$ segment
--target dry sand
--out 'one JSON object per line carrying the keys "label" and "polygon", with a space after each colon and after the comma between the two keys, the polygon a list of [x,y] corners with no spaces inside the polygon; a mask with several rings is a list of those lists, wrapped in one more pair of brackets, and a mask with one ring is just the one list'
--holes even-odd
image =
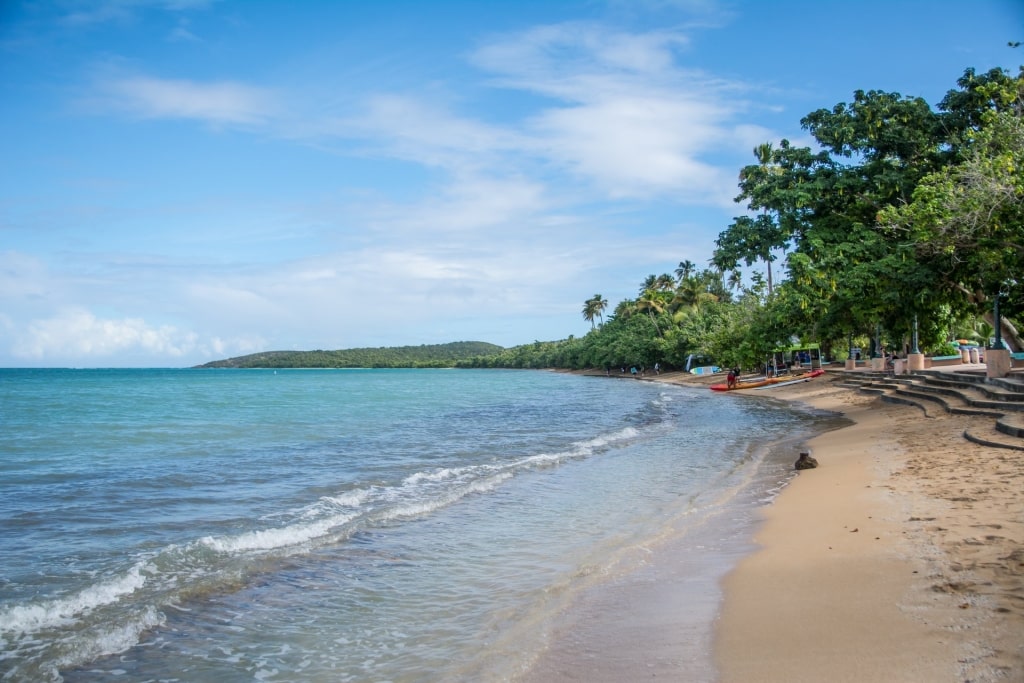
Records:
{"label": "dry sand", "polygon": [[[918,408],[896,405],[836,385],[830,378],[773,389],[771,396],[842,413],[855,424],[816,437],[807,443],[821,466],[800,473],[764,512],[765,521],[755,538],[760,549],[740,561],[724,582],[724,599],[716,629],[714,651],[719,680],[724,682],[877,681],[895,682],[988,681],[1024,681],[1024,452],[975,445],[962,437],[963,429],[979,418],[943,415],[929,419]],[[676,670],[670,680],[709,680],[709,674]],[[622,680],[650,679],[668,671],[635,671]],[[663,612],[656,614],[657,631],[673,628]],[[662,374],[659,381],[692,382],[689,377]],[[672,585],[665,585],[665,604],[670,604]]]}
{"label": "dry sand", "polygon": [[725,600],[717,632],[716,658],[722,681],[1024,681],[1024,453],[976,445],[962,438],[963,428],[979,418],[956,416],[927,417],[917,408],[890,404],[827,382],[785,386],[772,395],[844,413],[855,425],[816,437],[809,444],[821,467],[802,472],[765,512],[766,522],[756,538],[762,549],[743,560],[725,582]]}

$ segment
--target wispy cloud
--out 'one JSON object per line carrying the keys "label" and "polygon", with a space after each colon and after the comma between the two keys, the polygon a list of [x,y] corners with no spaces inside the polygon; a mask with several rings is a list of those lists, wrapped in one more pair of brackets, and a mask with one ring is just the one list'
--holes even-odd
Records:
{"label": "wispy cloud", "polygon": [[179,20],[177,24],[168,34],[167,40],[171,42],[180,42],[187,43],[200,42],[200,38],[192,32],[188,19],[183,17]]}
{"label": "wispy cloud", "polygon": [[671,31],[633,32],[617,31],[599,23],[573,22],[536,27],[523,32],[494,37],[477,48],[470,58],[477,66],[493,75],[495,83],[502,86],[534,91],[564,100],[585,101],[601,93],[592,90],[593,79],[625,85],[637,77],[668,79],[677,71],[675,54],[689,43],[687,36]]}
{"label": "wispy cloud", "polygon": [[452,111],[443,101],[426,99],[403,93],[373,93],[366,96],[355,111],[344,117],[328,121],[318,129],[325,134],[358,139],[373,150],[384,155],[451,170],[495,164],[495,154],[512,152],[530,143],[512,127],[498,125]]}
{"label": "wispy cloud", "polygon": [[69,0],[63,3],[65,10],[61,18],[63,24],[71,26],[87,26],[111,22],[121,22],[129,20],[141,11],[152,9],[173,12],[178,12],[206,8],[218,1],[216,0]]}
{"label": "wispy cloud", "polygon": [[550,98],[553,103],[527,120],[526,129],[552,161],[594,182],[612,197],[648,197],[672,194],[680,199],[715,204],[727,204],[734,182],[732,169],[718,168],[706,155],[736,139],[733,129],[737,115],[744,105],[737,93],[744,87],[681,66],[679,56],[689,43],[687,36],[673,30],[631,33],[592,23],[540,27],[521,33],[497,38],[479,48],[472,56],[474,63],[494,76],[495,86],[528,91]]}
{"label": "wispy cloud", "polygon": [[449,173],[454,184],[464,177],[529,175],[538,179],[557,170],[611,199],[667,198],[723,206],[730,204],[735,185],[735,169],[710,157],[730,147],[749,149],[751,130],[738,124],[746,86],[718,79],[681,65],[690,38],[679,31],[628,32],[593,23],[566,23],[493,38],[469,55],[485,83],[497,90],[523,90],[547,99],[517,120],[474,111],[473,102],[432,92],[366,92],[349,94],[341,111],[322,110],[307,94],[226,80],[212,82],[107,73],[97,79],[89,103],[93,108],[144,118],[190,119],[215,125],[258,126],[269,134],[341,150],[343,154],[371,155],[402,160]]}
{"label": "wispy cloud", "polygon": [[92,92],[84,101],[91,109],[119,112],[141,118],[168,118],[189,119],[215,124],[244,124],[249,125],[263,123],[272,117],[277,109],[277,98],[271,90],[230,81],[202,82],[179,79],[166,79],[140,75],[105,78],[96,81]]}

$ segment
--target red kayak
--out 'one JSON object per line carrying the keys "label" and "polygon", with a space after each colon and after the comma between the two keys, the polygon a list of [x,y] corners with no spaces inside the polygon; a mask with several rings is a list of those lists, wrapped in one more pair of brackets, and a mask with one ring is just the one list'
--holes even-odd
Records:
{"label": "red kayak", "polygon": [[813,379],[826,373],[823,369],[817,369],[809,372],[796,375],[792,375],[754,380],[737,382],[734,386],[730,388],[727,383],[722,383],[710,385],[710,389],[714,391],[726,391],[756,388],[782,383]]}

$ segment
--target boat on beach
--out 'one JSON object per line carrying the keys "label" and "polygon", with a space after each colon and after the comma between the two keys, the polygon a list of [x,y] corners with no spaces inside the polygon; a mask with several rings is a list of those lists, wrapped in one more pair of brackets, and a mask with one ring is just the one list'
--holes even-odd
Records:
{"label": "boat on beach", "polygon": [[738,381],[733,387],[729,387],[727,383],[721,383],[710,385],[709,388],[714,391],[728,391],[766,387],[773,385],[810,380],[825,373],[824,369],[816,369],[811,371],[799,374],[773,377],[766,377],[758,379],[745,381]]}

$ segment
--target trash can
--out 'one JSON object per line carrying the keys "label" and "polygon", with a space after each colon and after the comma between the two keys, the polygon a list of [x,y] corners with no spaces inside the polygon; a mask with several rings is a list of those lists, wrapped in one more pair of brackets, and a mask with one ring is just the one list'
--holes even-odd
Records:
{"label": "trash can", "polygon": [[975,364],[980,362],[979,355],[979,349],[976,347],[971,347],[969,350],[970,362]]}

